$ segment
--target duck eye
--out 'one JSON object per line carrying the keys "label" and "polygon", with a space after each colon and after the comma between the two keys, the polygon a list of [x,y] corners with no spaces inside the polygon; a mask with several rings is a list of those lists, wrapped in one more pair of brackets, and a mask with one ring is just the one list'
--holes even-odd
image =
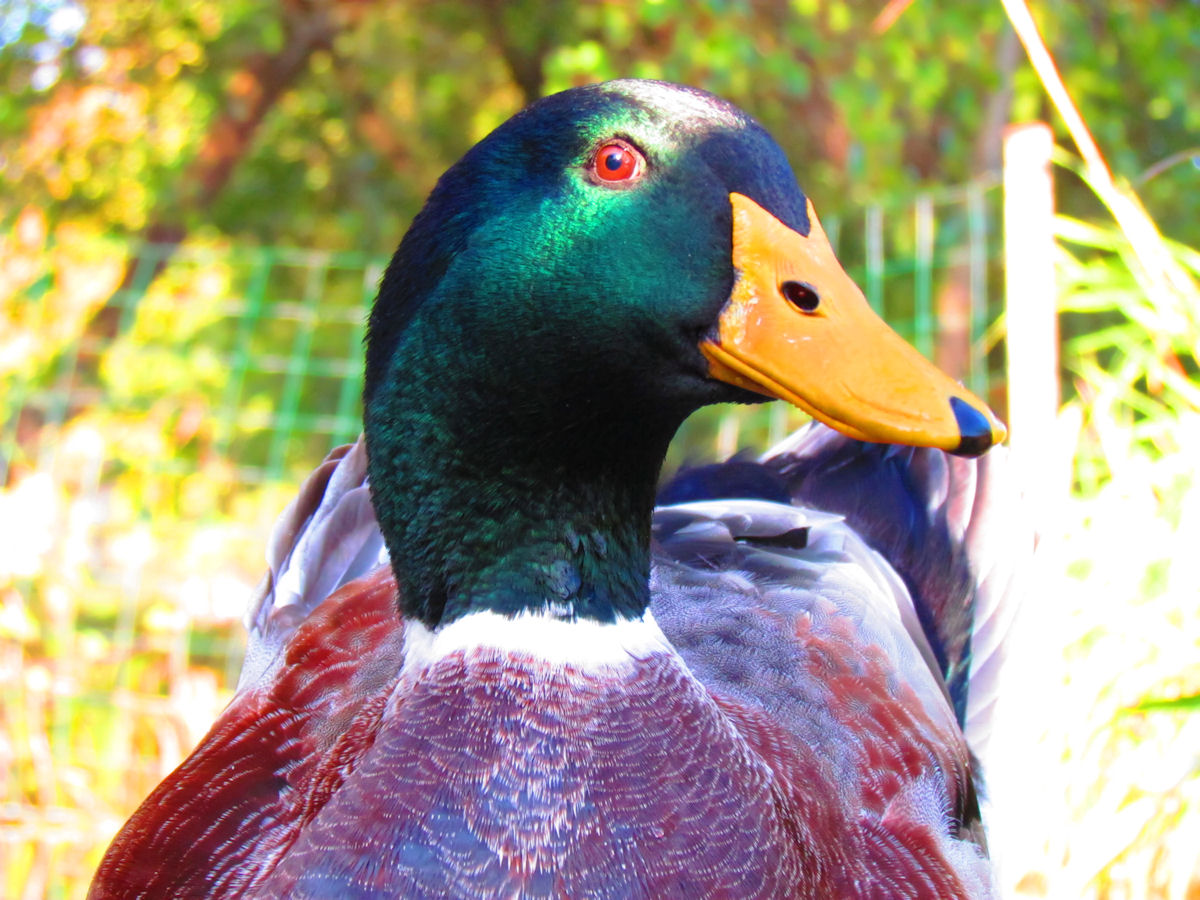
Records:
{"label": "duck eye", "polygon": [[780,290],[786,300],[803,312],[813,312],[818,308],[820,300],[818,293],[812,286],[804,282],[792,281],[785,281],[780,286]]}
{"label": "duck eye", "polygon": [[600,147],[593,158],[591,168],[593,173],[599,180],[610,183],[627,182],[640,177],[644,169],[645,160],[635,148],[623,141],[611,140]]}

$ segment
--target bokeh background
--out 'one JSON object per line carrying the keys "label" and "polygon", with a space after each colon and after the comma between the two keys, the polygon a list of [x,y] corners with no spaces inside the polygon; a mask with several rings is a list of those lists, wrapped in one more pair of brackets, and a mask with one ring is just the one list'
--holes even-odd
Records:
{"label": "bokeh background", "polygon": [[[1008,897],[1200,898],[1200,385],[1198,377],[1200,241],[1200,5],[1194,0],[1034,1],[1034,19],[1115,180],[1083,161],[998,0],[767,0],[752,2],[485,0],[0,0],[0,766],[0,897],[81,898],[102,850],[133,807],[189,751],[230,695],[242,653],[241,610],[260,575],[267,530],[301,479],[329,448],[358,434],[361,320],[389,254],[441,170],[530,99],[576,84],[625,75],[684,81],[722,94],[755,114],[784,146],[848,267],[895,326],[1004,411],[1007,397],[1001,150],[1009,124],[1044,119],[1055,129],[1053,279],[1049,296],[1059,312],[1058,412],[1035,437],[1044,481],[1030,515],[1040,535],[991,756],[993,846]],[[760,446],[801,422],[778,406],[705,411],[684,427],[669,464]]]}

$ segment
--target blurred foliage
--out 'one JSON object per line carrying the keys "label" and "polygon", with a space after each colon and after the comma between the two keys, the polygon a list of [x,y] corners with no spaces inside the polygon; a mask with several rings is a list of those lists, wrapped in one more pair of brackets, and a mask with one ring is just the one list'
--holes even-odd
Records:
{"label": "blurred foliage", "polygon": [[[785,146],[804,184],[825,210],[965,178],[998,165],[997,128],[1009,119],[1045,116],[1045,104],[1033,73],[1020,64],[1000,4],[915,3],[882,35],[871,28],[880,4],[839,0],[580,2],[262,2],[215,0],[9,0],[0,16],[0,175],[7,184],[0,219],[9,220],[28,204],[48,211],[52,232],[64,222],[87,222],[103,233],[138,232],[155,222],[273,243],[388,252],[438,174],[481,136],[537,94],[613,76],[656,77],[704,86],[752,110]],[[1195,2],[1120,0],[1105,4],[1043,4],[1040,18],[1078,103],[1118,172],[1132,180],[1160,160],[1195,143],[1200,111],[1188,93],[1200,64]],[[1192,176],[1184,164],[1161,173],[1143,186],[1148,207],[1165,230],[1195,245],[1200,224],[1175,201]],[[222,154],[240,149],[228,181],[214,195],[206,194]],[[276,88],[278,102],[257,116],[255,104]],[[1087,207],[1086,191],[1070,191],[1066,200]],[[253,131],[253,141],[242,147],[239,129]]]}
{"label": "blurred foliage", "polygon": [[[1119,463],[1128,457],[1127,440],[1154,460],[1181,453],[1179,420],[1200,413],[1200,295],[1195,285],[1200,279],[1200,252],[1176,241],[1166,241],[1167,251],[1193,281],[1190,292],[1155,291],[1131,245],[1116,226],[1060,215],[1057,220],[1058,252],[1056,267],[1063,345],[1063,363],[1073,386],[1072,406],[1085,416],[1085,439],[1076,458],[1078,488],[1089,496],[1114,476],[1113,458]],[[1072,170],[1079,171],[1072,158],[1060,152],[1060,157]]]}
{"label": "blurred foliage", "polygon": [[[529,99],[572,85],[615,76],[659,77],[712,89],[754,113],[781,142],[855,275],[910,335],[919,310],[911,198],[917,191],[994,177],[1005,123],[1049,114],[998,3],[831,0],[588,2],[372,0],[5,0],[0,14],[0,528],[0,897],[80,897],[103,847],[132,808],[199,737],[229,694],[240,657],[240,610],[261,569],[263,537],[304,471],[355,427],[358,320],[379,268],[442,169]],[[997,783],[997,842],[1006,882],[1018,896],[1193,897],[1200,821],[1196,751],[1200,597],[1197,363],[1200,311],[1150,300],[1131,252],[1084,180],[1059,177],[1060,288],[1066,381],[1062,442],[1075,459],[1076,497],[1044,531],[1044,598],[1026,638],[1007,735],[1018,778]],[[1199,274],[1200,221],[1195,217],[1200,9],[1195,0],[1118,0],[1105,4],[1039,3],[1035,10],[1073,95],[1120,179],[1135,184],[1182,267]],[[751,409],[718,409],[690,421],[671,463],[776,441],[800,421],[779,404]],[[938,303],[967,269],[968,226],[938,210],[935,246]],[[896,198],[878,229],[887,257],[873,262],[860,215],[881,198]],[[980,282],[997,298],[1001,278],[985,240]],[[278,256],[281,244],[350,254]],[[979,208],[996,238],[993,194]],[[904,8],[885,30],[880,9]]]}

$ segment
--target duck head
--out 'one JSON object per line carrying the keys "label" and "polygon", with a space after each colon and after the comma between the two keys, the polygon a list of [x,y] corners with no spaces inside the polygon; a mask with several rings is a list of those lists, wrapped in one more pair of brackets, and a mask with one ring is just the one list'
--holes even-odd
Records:
{"label": "duck head", "polygon": [[443,175],[401,243],[384,277],[368,326],[365,420],[373,497],[409,615],[432,627],[477,608],[513,613],[533,609],[567,617],[633,615],[646,605],[648,531],[655,481],[670,438],[686,416],[706,403],[781,398],[855,438],[935,447],[975,455],[1003,438],[1004,428],[983,403],[930,364],[879,319],[837,262],[813,209],[776,144],[754,120],[728,103],[698,90],[657,82],[619,81],[573,89],[541,100],[498,128]]}

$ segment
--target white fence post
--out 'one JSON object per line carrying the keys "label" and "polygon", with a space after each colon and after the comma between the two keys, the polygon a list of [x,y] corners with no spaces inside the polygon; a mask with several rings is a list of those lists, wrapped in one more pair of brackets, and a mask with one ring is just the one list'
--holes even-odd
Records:
{"label": "white fence post", "polygon": [[1012,126],[1005,132],[1003,153],[1004,231],[1008,420],[1013,467],[1036,511],[1050,511],[1066,487],[1057,483],[1059,471],[1054,449],[1056,418],[1060,400],[1058,336],[1054,258],[1054,202],[1050,160],[1053,143],[1051,128],[1042,122]]}

